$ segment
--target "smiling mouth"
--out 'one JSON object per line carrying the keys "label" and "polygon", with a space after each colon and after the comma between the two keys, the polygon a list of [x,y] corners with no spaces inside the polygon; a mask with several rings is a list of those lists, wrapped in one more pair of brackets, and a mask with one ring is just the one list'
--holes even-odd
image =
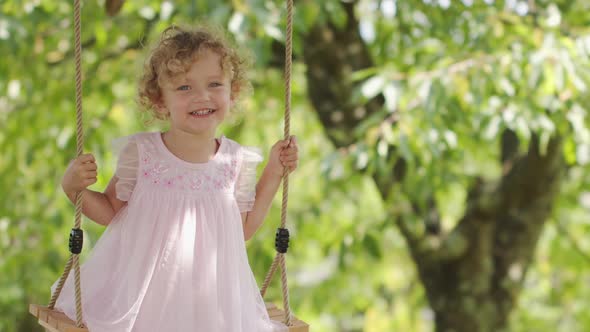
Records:
{"label": "smiling mouth", "polygon": [[214,113],[216,111],[213,109],[205,109],[201,110],[189,112],[190,115],[194,117],[205,117],[209,115]]}

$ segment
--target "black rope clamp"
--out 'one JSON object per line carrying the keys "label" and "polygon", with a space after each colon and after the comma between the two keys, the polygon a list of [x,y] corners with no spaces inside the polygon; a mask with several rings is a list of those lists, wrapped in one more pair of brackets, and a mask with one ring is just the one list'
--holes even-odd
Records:
{"label": "black rope clamp", "polygon": [[80,254],[82,250],[83,244],[83,231],[80,229],[73,228],[71,231],[69,239],[69,249],[72,254]]}
{"label": "black rope clamp", "polygon": [[289,230],[285,228],[277,228],[276,234],[275,245],[277,252],[282,253],[286,253],[289,246]]}

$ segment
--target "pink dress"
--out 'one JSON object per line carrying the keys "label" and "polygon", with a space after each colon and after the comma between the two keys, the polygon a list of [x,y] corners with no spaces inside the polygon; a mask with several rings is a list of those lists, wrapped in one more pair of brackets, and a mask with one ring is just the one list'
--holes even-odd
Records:
{"label": "pink dress", "polygon": [[[287,331],[284,325],[270,320],[248,261],[240,213],[251,210],[254,201],[256,178],[256,167],[263,159],[255,148],[243,147],[229,139],[221,136],[219,150],[208,163],[189,163],[178,158],[166,148],[158,131],[128,137],[120,153],[116,174],[119,180],[116,186],[117,198],[129,203],[119,211],[96,244],[81,268],[82,299],[84,321],[91,332],[244,332]],[[56,308],[75,320],[74,284],[72,271],[56,304]]]}

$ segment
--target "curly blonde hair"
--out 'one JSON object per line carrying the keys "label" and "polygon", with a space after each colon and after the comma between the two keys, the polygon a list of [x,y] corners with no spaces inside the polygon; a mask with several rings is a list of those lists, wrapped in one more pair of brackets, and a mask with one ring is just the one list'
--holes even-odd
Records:
{"label": "curly blonde hair", "polygon": [[236,103],[245,93],[251,91],[251,85],[246,76],[247,71],[250,65],[250,59],[246,56],[238,53],[236,48],[231,45],[220,29],[202,26],[192,29],[175,26],[170,26],[162,32],[161,38],[152,50],[144,65],[144,70],[138,85],[138,102],[141,107],[142,111],[150,113],[154,118],[164,120],[168,119],[169,115],[158,112],[158,106],[161,102],[162,94],[161,88],[162,82],[173,79],[189,70],[196,56],[203,50],[210,50],[216,52],[221,58],[221,68],[229,76],[231,84],[231,99]]}

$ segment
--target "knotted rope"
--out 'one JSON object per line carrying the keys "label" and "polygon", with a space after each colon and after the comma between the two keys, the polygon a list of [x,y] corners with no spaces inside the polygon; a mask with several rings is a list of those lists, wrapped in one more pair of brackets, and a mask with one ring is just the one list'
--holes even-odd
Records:
{"label": "knotted rope", "polygon": [[[284,139],[290,139],[290,121],[291,99],[291,76],[292,52],[293,0],[287,0],[287,21],[286,40],[285,63],[285,103],[284,126]],[[281,281],[283,297],[283,303],[285,314],[285,324],[291,327],[291,312],[289,304],[289,296],[285,258],[285,253],[278,252],[274,260],[261,288],[261,295],[264,296],[278,264],[281,268]],[[288,176],[289,172],[286,167],[283,174],[282,193],[281,222],[281,229],[285,228],[287,220],[288,190]]]}
{"label": "knotted rope", "polygon": [[[75,80],[76,122],[77,154],[78,158],[83,153],[84,139],[82,116],[82,80],[81,57],[81,37],[80,0],[74,0],[74,27],[75,51]],[[80,276],[79,257],[79,253],[72,252],[61,277],[59,280],[57,287],[50,300],[49,309],[53,309],[73,265],[74,268],[75,282],[76,319],[76,326],[82,328],[83,323],[81,297]],[[75,204],[75,224],[72,233],[80,232],[82,208],[82,191],[76,193]],[[70,237],[70,247],[72,239]]]}

